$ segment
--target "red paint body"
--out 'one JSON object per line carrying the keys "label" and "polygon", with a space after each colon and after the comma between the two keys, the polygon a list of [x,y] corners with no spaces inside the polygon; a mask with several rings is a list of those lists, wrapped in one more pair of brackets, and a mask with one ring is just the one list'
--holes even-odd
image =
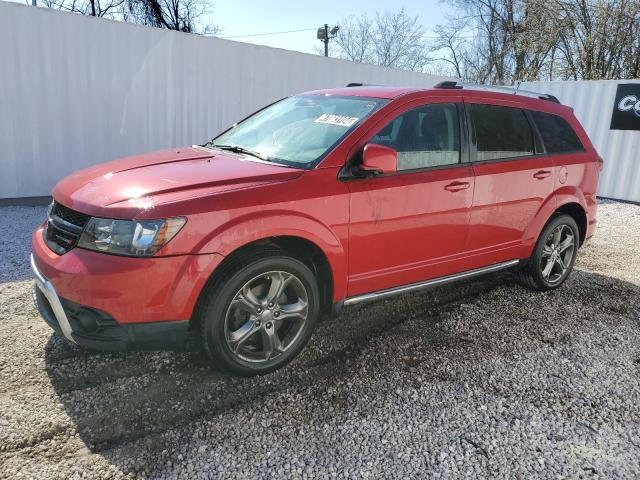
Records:
{"label": "red paint body", "polygon": [[[430,90],[356,87],[308,93],[384,98],[390,101],[359,125],[312,170],[295,169],[256,161],[245,156],[194,147],[131,157],[85,169],[62,180],[53,190],[53,199],[67,207],[92,216],[123,219],[156,219],[182,215],[188,219],[182,231],[152,258],[119,257],[76,248],[61,256],[51,252],[42,239],[42,226],[33,235],[33,252],[39,268],[63,298],[108,312],[120,323],[129,323],[189,319],[204,285],[227,255],[256,240],[282,236],[299,237],[315,244],[324,254],[332,271],[334,303],[352,296],[530,256],[539,233],[551,215],[564,204],[577,204],[586,217],[586,237],[591,236],[595,228],[596,190],[601,162],[589,139],[567,106],[528,97],[469,90]],[[363,148],[373,134],[401,112],[420,105],[439,102],[488,103],[544,111],[562,116],[575,129],[586,150],[580,154],[538,155],[532,157],[477,163],[472,160],[444,168],[427,169],[345,181],[339,177],[345,162]]]}

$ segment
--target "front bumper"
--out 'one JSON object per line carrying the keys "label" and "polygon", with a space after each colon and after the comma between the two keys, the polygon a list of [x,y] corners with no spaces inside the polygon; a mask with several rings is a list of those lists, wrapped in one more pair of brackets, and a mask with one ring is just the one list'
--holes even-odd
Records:
{"label": "front bumper", "polygon": [[33,255],[30,256],[31,268],[35,278],[34,291],[34,298],[37,307],[40,313],[47,323],[71,342],[76,343],[68,318],[55,289],[51,283],[43,276],[36,266]]}
{"label": "front bumper", "polygon": [[34,291],[34,299],[39,312],[45,321],[57,332],[71,342],[82,347],[98,350],[113,351],[171,349],[183,349],[188,345],[189,335],[189,320],[120,324],[104,312],[77,304],[58,296],[54,286],[43,275],[38,269],[32,254],[31,267],[35,278]]}
{"label": "front bumper", "polygon": [[204,285],[224,257],[216,254],[190,255],[142,258],[121,257],[75,248],[61,256],[52,252],[44,242],[41,227],[33,234],[31,266],[36,279],[34,293],[39,312],[49,325],[70,341],[85,347],[102,350],[155,349],[172,347],[184,342],[195,305]]}

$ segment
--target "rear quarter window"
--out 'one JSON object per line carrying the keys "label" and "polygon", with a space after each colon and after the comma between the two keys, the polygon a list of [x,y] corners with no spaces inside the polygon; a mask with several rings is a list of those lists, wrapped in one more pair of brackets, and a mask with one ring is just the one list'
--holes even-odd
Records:
{"label": "rear quarter window", "polygon": [[584,150],[582,143],[573,129],[565,119],[557,115],[535,111],[530,111],[530,113],[536,123],[546,149],[547,153],[558,153],[582,151]]}

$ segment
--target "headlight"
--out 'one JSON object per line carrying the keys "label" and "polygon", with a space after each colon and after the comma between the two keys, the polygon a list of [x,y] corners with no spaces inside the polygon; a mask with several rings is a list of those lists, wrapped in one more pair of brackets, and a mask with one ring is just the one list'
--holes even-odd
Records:
{"label": "headlight", "polygon": [[101,218],[91,218],[86,225],[78,243],[78,247],[97,251],[120,255],[145,257],[154,255],[159,249],[170,241],[179,231],[186,222],[184,217],[172,217],[167,219],[134,221],[124,220],[117,220]]}

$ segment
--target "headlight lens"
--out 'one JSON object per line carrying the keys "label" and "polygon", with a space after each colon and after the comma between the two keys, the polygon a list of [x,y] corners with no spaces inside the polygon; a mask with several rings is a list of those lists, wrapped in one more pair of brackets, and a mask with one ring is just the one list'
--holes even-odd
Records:
{"label": "headlight lens", "polygon": [[154,255],[160,248],[166,244],[176,235],[186,222],[184,217],[172,217],[167,219],[134,221],[99,218],[91,218],[85,227],[78,243],[78,247],[97,251],[120,255],[146,257]]}

